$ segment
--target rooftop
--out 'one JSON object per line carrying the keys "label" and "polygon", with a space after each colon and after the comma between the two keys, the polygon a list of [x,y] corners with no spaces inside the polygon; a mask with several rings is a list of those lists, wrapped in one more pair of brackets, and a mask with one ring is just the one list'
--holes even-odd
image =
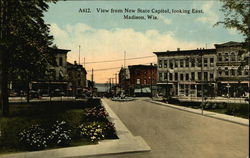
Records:
{"label": "rooftop", "polygon": [[203,53],[208,54],[212,54],[216,52],[216,49],[206,49],[202,48],[204,49],[200,49],[196,48],[198,49],[188,50],[183,50],[177,49],[176,51],[172,51],[158,52],[152,52],[158,56],[165,55],[172,55],[170,56],[175,55],[186,55],[195,54],[199,55],[200,54],[205,54]]}

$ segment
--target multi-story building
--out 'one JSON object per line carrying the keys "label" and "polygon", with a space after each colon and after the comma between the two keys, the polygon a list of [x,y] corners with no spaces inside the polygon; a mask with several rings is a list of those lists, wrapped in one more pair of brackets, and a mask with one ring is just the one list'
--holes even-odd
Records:
{"label": "multi-story building", "polygon": [[[249,66],[242,66],[245,56],[246,58],[244,51],[242,43],[234,42],[230,42],[222,44],[215,44],[216,49],[205,49],[183,50],[177,49],[177,51],[155,52],[153,53],[157,55],[158,61],[158,84],[161,88],[162,93],[174,96],[189,96],[187,97],[213,96],[229,94],[233,94],[235,96],[239,96],[246,92],[249,85],[249,79],[247,79],[248,74],[249,70]],[[237,85],[244,88],[240,88],[236,89]]]}
{"label": "multi-story building", "polygon": [[87,79],[86,81],[87,72],[83,66],[76,63],[76,61],[72,64],[68,62],[67,65],[68,78],[69,86],[69,90],[71,91],[72,95],[78,95],[82,94],[82,93],[87,86]]}
{"label": "multi-story building", "polygon": [[67,70],[67,54],[70,50],[54,48],[51,48],[51,53],[53,56],[55,60],[55,64],[54,65],[50,65],[48,69],[49,69],[49,70],[52,74],[52,80],[55,81],[67,81],[68,77]]}
{"label": "multi-story building", "polygon": [[54,61],[56,61],[52,64],[48,66],[48,71],[47,69],[46,77],[36,81],[32,81],[31,88],[32,90],[39,91],[42,95],[44,94],[48,95],[53,95],[66,94],[68,89],[68,83],[67,64],[67,54],[70,50],[54,48],[50,48],[50,53],[53,58]]}
{"label": "multi-story building", "polygon": [[178,47],[177,51],[155,52],[153,53],[157,55],[158,61],[158,84],[161,88],[162,93],[174,96],[189,96],[193,97],[202,95],[202,89],[205,89],[205,87],[209,87],[214,94],[215,85],[216,71],[216,56],[215,49],[206,49],[184,50],[180,50]]}
{"label": "multi-story building", "polygon": [[243,96],[246,91],[248,91],[249,83],[249,65],[245,63],[247,63],[247,59],[249,55],[244,47],[243,43],[235,42],[226,42],[228,43],[219,44],[215,44],[217,55],[217,65],[218,75],[217,79],[218,89],[218,94],[221,95],[231,97],[238,97]]}
{"label": "multi-story building", "polygon": [[131,65],[127,67],[129,68],[121,68],[120,72],[119,73],[119,84],[123,90],[128,91],[129,91],[131,95],[134,91],[134,89],[144,87],[148,87],[151,85],[155,85],[157,82],[157,66],[155,65]]}

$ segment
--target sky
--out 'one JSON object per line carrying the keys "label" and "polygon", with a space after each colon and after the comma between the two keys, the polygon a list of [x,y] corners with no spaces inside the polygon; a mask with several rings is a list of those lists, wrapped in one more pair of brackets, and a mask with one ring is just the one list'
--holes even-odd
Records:
{"label": "sky", "polygon": [[[115,78],[115,74],[118,73],[121,67],[131,65],[156,63],[156,57],[153,52],[179,49],[184,50],[202,48],[214,48],[214,44],[224,43],[230,41],[243,42],[243,36],[237,30],[231,29],[226,29],[222,26],[213,26],[218,21],[223,20],[223,14],[220,10],[222,3],[215,0],[186,0],[188,1],[180,0],[172,1],[168,0],[154,1],[98,1],[75,1],[60,1],[55,4],[50,2],[50,7],[44,18],[46,24],[50,24],[50,32],[54,37],[54,42],[59,48],[72,50],[68,54],[68,62],[79,61],[79,50],[80,52],[80,63],[84,65],[88,73],[87,79],[91,80],[91,70],[94,69],[94,81],[97,83],[106,83],[109,78]],[[145,19],[124,19],[125,15],[132,16],[144,16]],[[99,8],[109,11],[105,13],[98,12]],[[192,12],[192,9],[203,11],[199,13]],[[170,10],[163,13],[157,13],[162,10]],[[111,62],[98,62],[101,61],[109,61],[111,60],[119,60]],[[158,19],[148,19],[152,15]],[[136,11],[134,12],[126,12],[127,9]],[[124,53],[127,60],[124,64]],[[80,12],[85,9],[88,12]],[[140,58],[138,59],[130,59],[132,58]]]}

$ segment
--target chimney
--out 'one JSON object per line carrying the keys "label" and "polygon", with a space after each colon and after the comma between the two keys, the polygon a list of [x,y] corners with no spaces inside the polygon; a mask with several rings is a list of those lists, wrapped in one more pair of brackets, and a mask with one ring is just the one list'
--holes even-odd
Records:
{"label": "chimney", "polygon": [[180,51],[180,48],[177,48],[177,51]]}

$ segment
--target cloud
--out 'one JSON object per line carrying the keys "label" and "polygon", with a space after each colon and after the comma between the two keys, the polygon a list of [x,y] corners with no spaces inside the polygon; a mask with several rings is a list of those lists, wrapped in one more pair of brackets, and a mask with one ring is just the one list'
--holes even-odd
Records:
{"label": "cloud", "polygon": [[[159,51],[176,50],[177,48],[186,49],[195,49],[204,45],[205,44],[191,41],[182,41],[176,39],[173,32],[159,32],[158,30],[152,29],[142,32],[136,31],[131,28],[117,28],[109,30],[107,29],[97,29],[85,24],[80,23],[73,25],[68,25],[61,27],[54,23],[51,26],[51,33],[54,37],[54,42],[59,48],[72,50],[68,54],[68,61],[73,62],[74,60],[78,60],[79,45],[81,45],[81,60],[83,63],[83,58],[85,58],[86,62],[99,61],[117,59],[124,59],[124,53],[126,50],[126,57],[130,58],[148,56],[155,56],[152,52]],[[86,69],[90,71],[93,67],[94,70],[107,68],[118,67],[123,66],[123,61],[118,62],[109,63],[91,64],[86,64]],[[119,69],[115,70],[103,71],[95,71],[95,81],[100,83],[106,82],[107,78],[113,76]],[[130,60],[126,61],[126,65],[137,64],[144,64],[154,62],[156,62],[156,57],[152,58],[147,58],[135,60]]]}
{"label": "cloud", "polygon": [[219,14],[218,16],[214,10],[213,12],[213,8],[216,6],[214,4],[216,3],[212,1],[209,1],[207,2],[203,5],[202,4],[201,8],[205,14],[204,14],[205,16],[200,17],[196,19],[198,21],[204,23],[206,23],[214,25],[219,19]]}
{"label": "cloud", "polygon": [[172,20],[165,17],[161,15],[159,15],[158,18],[163,21],[163,23],[167,24],[168,25],[172,23]]}

